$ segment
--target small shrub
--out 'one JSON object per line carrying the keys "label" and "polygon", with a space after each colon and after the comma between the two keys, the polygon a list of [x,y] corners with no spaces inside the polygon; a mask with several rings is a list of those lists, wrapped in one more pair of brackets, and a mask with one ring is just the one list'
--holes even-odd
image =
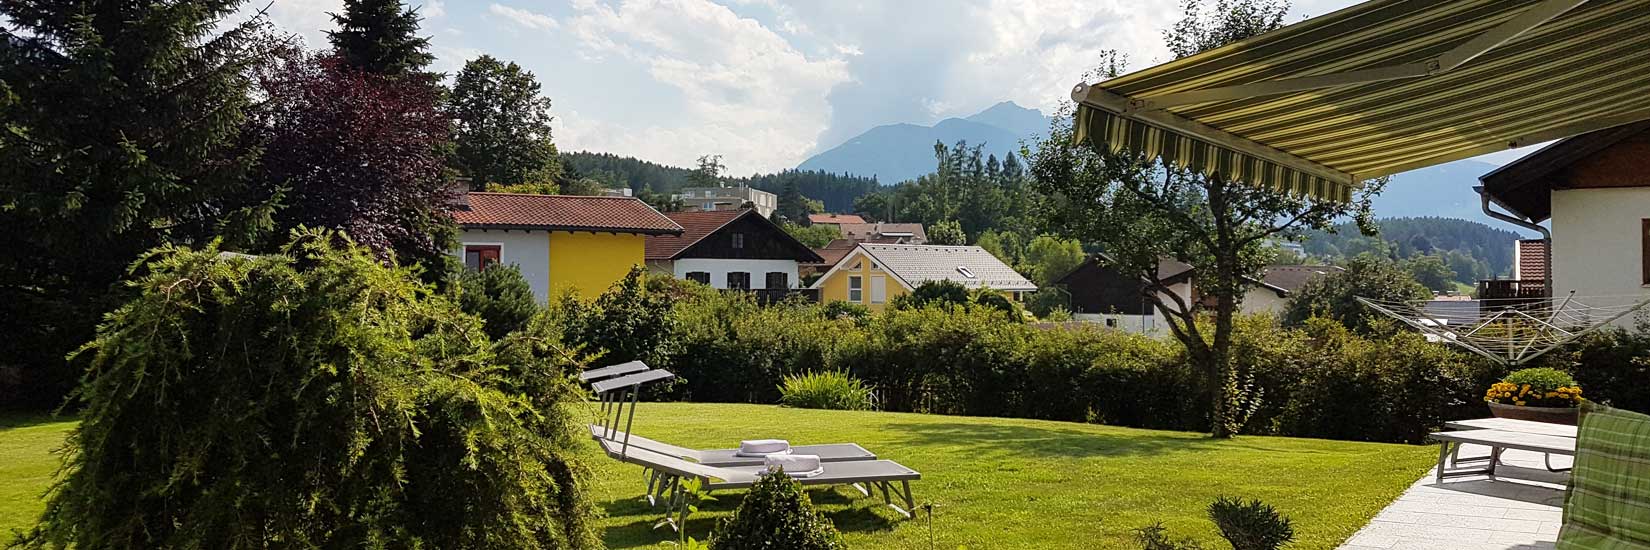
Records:
{"label": "small shrub", "polygon": [[762,477],[747,493],[736,510],[719,525],[709,541],[709,548],[713,550],[743,550],[759,548],[781,548],[791,550],[846,550],[846,545],[832,524],[815,510],[800,484],[780,472]]}
{"label": "small shrub", "polygon": [[464,270],[459,279],[459,305],[463,311],[480,317],[484,323],[484,330],[491,339],[498,340],[525,327],[540,307],[528,283],[515,265],[493,265],[484,270]]}
{"label": "small shrub", "polygon": [[787,376],[780,390],[782,405],[801,408],[838,410],[870,410],[873,405],[872,391],[863,382],[842,371],[826,371]]}
{"label": "small shrub", "polygon": [[851,320],[860,325],[871,316],[871,312],[866,305],[838,300],[828,302],[821,307],[821,314],[828,319],[844,319]]}
{"label": "small shrub", "polygon": [[1069,322],[1073,320],[1073,316],[1071,311],[1062,306],[1057,306],[1041,316],[1042,320],[1046,322]]}
{"label": "small shrub", "polygon": [[1062,288],[1049,286],[1041,288],[1025,298],[1025,308],[1040,318],[1047,318],[1054,310],[1066,310],[1069,315],[1070,308],[1070,293]]}
{"label": "small shrub", "polygon": [[1484,400],[1488,402],[1521,406],[1564,407],[1573,407],[1578,405],[1581,399],[1581,389],[1571,375],[1555,369],[1546,367],[1520,369],[1510,373],[1500,382],[1493,384],[1486,392]]}
{"label": "small shrub", "polygon": [[1221,533],[1232,545],[1234,550],[1275,550],[1294,539],[1294,532],[1291,520],[1281,515],[1276,509],[1257,500],[1248,501],[1221,497],[1208,507],[1208,514]]}
{"label": "small shrub", "polygon": [[1141,528],[1135,530],[1136,540],[1141,546],[1141,550],[1202,550],[1202,546],[1193,539],[1185,538],[1177,540],[1171,539],[1161,522],[1153,525]]}
{"label": "small shrub", "polygon": [[929,307],[947,307],[967,304],[970,300],[970,293],[967,288],[960,284],[949,280],[940,279],[923,282],[914,288],[912,292],[895,297],[889,304],[890,309],[919,309]]}

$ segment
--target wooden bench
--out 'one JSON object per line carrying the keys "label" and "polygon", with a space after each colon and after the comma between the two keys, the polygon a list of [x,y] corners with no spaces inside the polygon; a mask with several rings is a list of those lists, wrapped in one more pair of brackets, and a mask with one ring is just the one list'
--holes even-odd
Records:
{"label": "wooden bench", "polygon": [[[1493,480],[1500,455],[1506,450],[1511,449],[1545,453],[1551,455],[1575,456],[1576,438],[1555,435],[1494,429],[1468,429],[1433,433],[1428,437],[1442,444],[1437,465],[1437,482],[1441,484],[1445,478],[1478,475],[1486,475]],[[1483,469],[1448,470],[1446,462],[1465,444],[1483,445],[1492,449],[1486,465]]]}

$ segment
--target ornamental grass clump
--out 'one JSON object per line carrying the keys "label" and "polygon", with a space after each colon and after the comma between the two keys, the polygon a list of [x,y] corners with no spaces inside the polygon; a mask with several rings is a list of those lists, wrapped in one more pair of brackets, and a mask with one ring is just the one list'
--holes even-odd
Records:
{"label": "ornamental grass clump", "polygon": [[590,524],[593,513],[585,487],[586,469],[576,459],[577,431],[562,403],[576,395],[566,380],[573,366],[556,342],[523,339],[494,348],[477,321],[401,268],[387,265],[335,232],[303,231],[279,253],[259,257],[221,256],[214,243],[199,250],[165,246],[134,265],[133,299],[110,314],[94,339],[78,352],[90,364],[78,394],[87,405],[63,452],[63,466],[47,496],[46,510],[21,542],[21,547],[136,548],[600,548]]}
{"label": "ornamental grass clump", "polygon": [[1500,382],[1494,384],[1487,390],[1484,398],[1486,402],[1520,406],[1549,407],[1577,407],[1582,399],[1582,390],[1570,374],[1551,368],[1527,368],[1510,373]]}
{"label": "ornamental grass clump", "polygon": [[787,376],[781,388],[781,403],[787,406],[802,408],[840,410],[869,410],[873,408],[872,390],[861,381],[844,372],[838,371],[823,371]]}

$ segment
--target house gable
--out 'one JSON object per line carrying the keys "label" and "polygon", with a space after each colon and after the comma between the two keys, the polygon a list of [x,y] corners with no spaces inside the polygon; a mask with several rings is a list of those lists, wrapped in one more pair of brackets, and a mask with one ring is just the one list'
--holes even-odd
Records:
{"label": "house gable", "polygon": [[799,262],[822,262],[819,256],[775,224],[751,210],[705,235],[673,256],[677,259],[689,258],[712,259],[750,259],[791,260]]}
{"label": "house gable", "polygon": [[1125,274],[1115,268],[1105,264],[1101,259],[1096,258],[1088,261],[1058,281],[1070,293],[1072,309],[1074,313],[1148,315],[1154,312],[1146,295],[1146,285],[1134,277]]}

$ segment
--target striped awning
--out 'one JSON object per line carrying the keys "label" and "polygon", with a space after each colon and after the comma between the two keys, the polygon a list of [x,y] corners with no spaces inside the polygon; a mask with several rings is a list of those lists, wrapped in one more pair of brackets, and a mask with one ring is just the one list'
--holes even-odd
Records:
{"label": "striped awning", "polygon": [[1289,192],[1345,201],[1363,180],[1556,139],[1650,118],[1650,0],[1373,0],[1243,41],[1096,84],[1077,86],[1071,97],[1079,102],[1075,136],[1115,152],[1131,151],[1204,173]]}

